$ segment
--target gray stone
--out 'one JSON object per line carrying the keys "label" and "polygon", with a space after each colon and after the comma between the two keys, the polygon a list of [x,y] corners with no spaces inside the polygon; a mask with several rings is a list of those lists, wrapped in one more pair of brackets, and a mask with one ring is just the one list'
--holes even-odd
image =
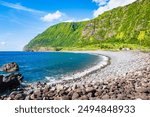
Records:
{"label": "gray stone", "polygon": [[84,95],[79,98],[81,100],[88,100],[89,99],[88,96]]}
{"label": "gray stone", "polygon": [[30,97],[31,100],[35,100],[35,97],[33,93]]}
{"label": "gray stone", "polygon": [[14,98],[16,99],[14,100],[18,100],[24,97],[21,97],[24,95],[20,94],[17,94]]}
{"label": "gray stone", "polygon": [[70,100],[68,96],[62,96],[62,100]]}
{"label": "gray stone", "polygon": [[33,94],[34,90],[32,89],[29,90],[25,93],[28,95]]}
{"label": "gray stone", "polygon": [[102,97],[103,100],[107,100],[110,99],[109,95],[107,94],[103,96]]}
{"label": "gray stone", "polygon": [[74,92],[72,96],[72,100],[75,100],[79,98],[79,94],[76,92]]}
{"label": "gray stone", "polygon": [[64,85],[59,84],[57,85],[56,86],[57,92],[61,91],[61,89],[62,91],[64,87],[62,86]]}
{"label": "gray stone", "polygon": [[77,84],[75,84],[72,86],[72,90],[78,89],[77,88]]}
{"label": "gray stone", "polygon": [[26,100],[30,100],[30,96],[26,96],[25,99]]}
{"label": "gray stone", "polygon": [[87,93],[95,91],[96,90],[92,87],[86,87],[86,91]]}
{"label": "gray stone", "polygon": [[56,89],[57,88],[53,87],[49,90],[51,91],[55,91]]}
{"label": "gray stone", "polygon": [[38,89],[34,91],[34,95],[38,97],[40,97],[42,94],[40,89]]}

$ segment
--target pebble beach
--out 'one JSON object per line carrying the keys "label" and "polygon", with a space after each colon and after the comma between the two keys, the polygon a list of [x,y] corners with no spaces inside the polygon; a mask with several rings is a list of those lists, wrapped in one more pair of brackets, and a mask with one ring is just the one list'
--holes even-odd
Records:
{"label": "pebble beach", "polygon": [[31,84],[23,85],[4,94],[1,94],[0,99],[3,100],[109,100],[107,99],[116,100],[134,100],[138,99],[149,100],[150,98],[150,53],[146,53],[138,51],[118,51],[114,52],[110,51],[86,51],[84,52],[79,52],[82,53],[87,53],[92,54],[103,55],[108,58],[107,60],[107,64],[103,64],[103,66],[91,67],[93,68],[97,68],[92,71],[91,71],[80,76],[79,77],[67,79],[67,78],[51,83],[52,82],[47,82],[43,83],[39,82]]}

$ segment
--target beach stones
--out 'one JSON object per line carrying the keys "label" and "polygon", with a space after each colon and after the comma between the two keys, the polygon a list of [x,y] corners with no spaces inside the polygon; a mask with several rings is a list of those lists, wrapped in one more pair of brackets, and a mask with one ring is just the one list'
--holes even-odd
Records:
{"label": "beach stones", "polygon": [[[21,90],[19,93],[19,91],[15,91],[8,96],[2,97],[0,97],[2,99],[13,99],[18,100],[23,99],[30,100],[95,100],[99,99],[106,100],[110,99],[115,100],[122,100],[126,99],[126,100],[130,99],[132,100],[140,98],[141,99],[146,100],[150,98],[150,79],[147,78],[148,74],[150,74],[147,70],[148,69],[144,69],[142,70],[134,72],[136,73],[129,72],[126,76],[115,79],[104,80],[100,82],[95,83],[77,84],[68,85],[64,83],[61,84],[49,85],[42,83],[38,83],[38,85],[33,85],[35,86],[30,85],[26,90],[26,91]],[[8,79],[13,79],[14,75],[13,73],[12,75],[8,76]],[[0,75],[1,82],[3,82],[3,80],[4,76]],[[8,80],[4,79],[5,83]],[[142,74],[143,77],[139,78]],[[30,88],[33,87],[33,89]],[[146,77],[147,79],[144,78]]]}
{"label": "beach stones", "polygon": [[[117,100],[130,100],[141,99],[146,100],[150,99],[150,65],[147,61],[147,65],[141,69],[141,68],[137,70],[131,71],[125,70],[128,72],[124,74],[116,77],[116,75],[112,74],[113,75],[109,74],[105,76],[107,77],[98,77],[99,71],[89,75],[93,78],[89,80],[89,76],[84,77],[84,78],[68,80],[63,81],[63,82],[48,84],[40,82],[35,84],[28,84],[19,90],[16,88],[14,88],[12,93],[0,96],[0,99],[13,99],[18,100],[22,99],[29,100],[98,100],[110,100],[108,99]],[[14,81],[16,78],[15,82],[21,81],[22,77],[21,76],[23,75],[15,74],[10,74],[12,75],[7,75],[7,77],[0,75],[0,85],[7,82]],[[18,84],[14,84],[13,86],[19,86],[19,82]],[[124,70],[119,68],[119,70],[117,72]],[[130,62],[130,64],[134,63],[135,62]],[[118,69],[118,68],[114,68],[114,69]],[[106,72],[107,74],[107,71],[102,72]]]}
{"label": "beach stones", "polygon": [[5,72],[15,72],[19,70],[19,67],[17,63],[13,62],[11,63],[6,64],[1,67],[1,70]]}

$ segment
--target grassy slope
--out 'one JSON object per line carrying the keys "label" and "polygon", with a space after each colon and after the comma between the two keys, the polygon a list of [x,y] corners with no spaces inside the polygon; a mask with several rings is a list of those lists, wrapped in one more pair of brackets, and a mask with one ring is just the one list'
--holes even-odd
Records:
{"label": "grassy slope", "polygon": [[104,13],[98,17],[92,20],[84,22],[68,23],[62,23],[52,26],[45,31],[41,34],[34,38],[25,48],[27,50],[39,50],[41,46],[47,49],[45,50],[49,50],[53,48],[61,48],[69,50],[70,49],[86,49],[84,50],[91,49],[115,49],[128,47],[133,49],[135,48],[139,48],[140,41],[138,38],[141,31],[145,32],[144,39],[140,42],[142,42],[142,48],[150,48],[150,4],[149,0],[140,0],[130,5],[124,7],[120,7]]}

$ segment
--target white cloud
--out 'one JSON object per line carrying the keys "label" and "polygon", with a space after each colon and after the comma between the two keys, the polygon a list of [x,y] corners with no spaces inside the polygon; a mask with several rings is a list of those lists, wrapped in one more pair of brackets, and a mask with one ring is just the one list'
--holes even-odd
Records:
{"label": "white cloud", "polygon": [[60,19],[63,15],[64,14],[59,11],[54,12],[56,13],[49,13],[43,17],[41,19],[45,22],[52,22],[52,21]]}
{"label": "white cloud", "polygon": [[5,44],[6,46],[6,42],[2,41],[1,43],[0,41],[0,45],[4,46]]}
{"label": "white cloud", "polygon": [[18,3],[15,4],[13,3],[2,1],[0,1],[0,5],[11,8],[15,9],[20,10],[31,12],[36,13],[44,13],[44,12],[37,10],[26,7]]}
{"label": "white cloud", "polygon": [[100,6],[106,5],[109,0],[93,0],[93,2],[95,2]]}
{"label": "white cloud", "polygon": [[[98,3],[99,7],[98,9],[94,11],[93,16],[96,17],[101,14],[104,13],[104,12],[112,9],[120,6],[124,6],[134,2],[137,0],[111,0],[108,2],[107,3],[108,0],[92,0],[97,3]],[[106,1],[106,5],[102,6],[100,5],[101,1],[103,3]]]}

